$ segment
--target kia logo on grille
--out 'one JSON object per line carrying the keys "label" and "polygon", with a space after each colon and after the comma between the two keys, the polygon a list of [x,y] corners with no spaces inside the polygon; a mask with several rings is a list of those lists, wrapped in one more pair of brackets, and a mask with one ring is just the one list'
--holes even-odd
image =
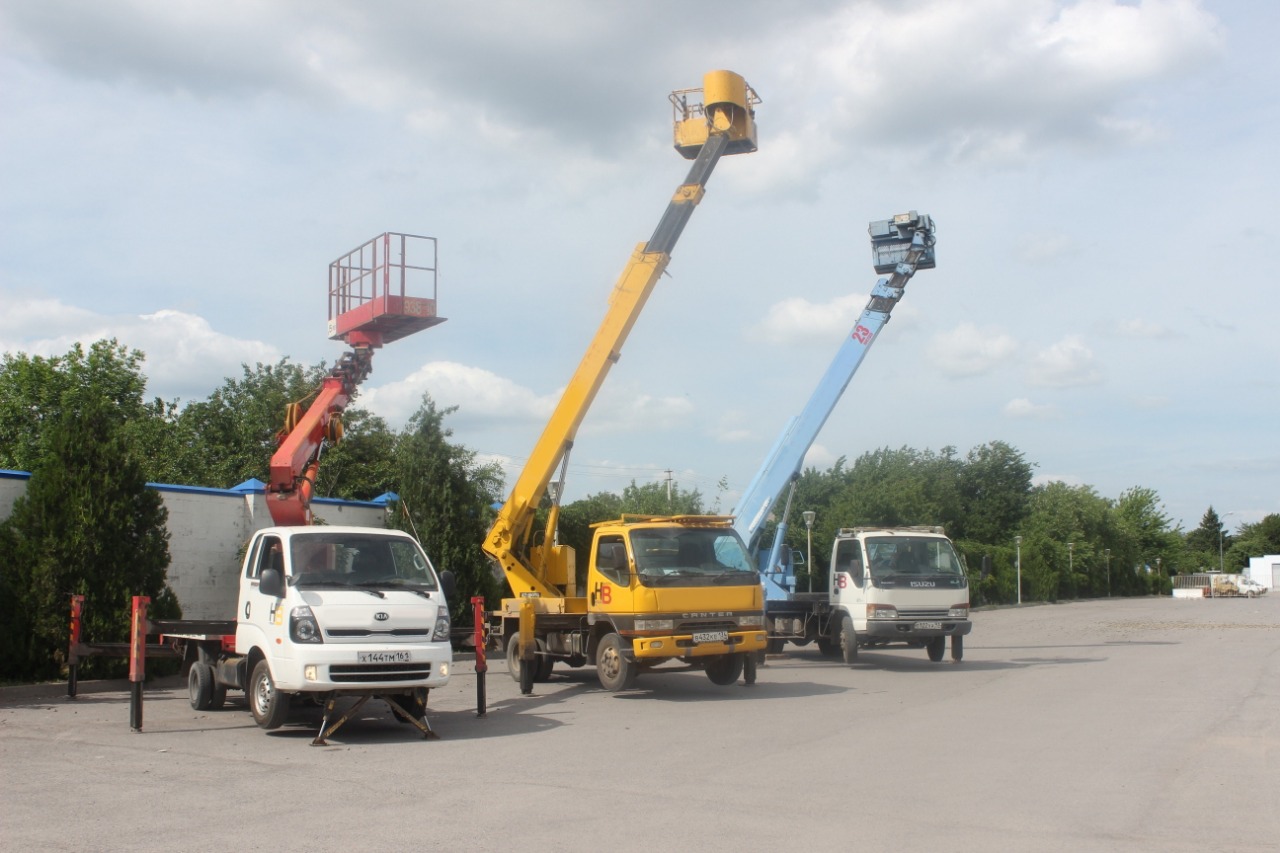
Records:
{"label": "kia logo on grille", "polygon": [[389,614],[385,612],[377,612],[373,615],[376,621],[384,622],[389,620]]}

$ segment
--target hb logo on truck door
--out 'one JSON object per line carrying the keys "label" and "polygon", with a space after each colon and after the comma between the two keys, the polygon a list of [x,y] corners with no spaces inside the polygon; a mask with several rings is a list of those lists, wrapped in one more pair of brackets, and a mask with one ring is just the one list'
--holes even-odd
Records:
{"label": "hb logo on truck door", "polygon": [[592,595],[594,600],[599,603],[607,605],[612,603],[612,588],[610,584],[599,582],[594,587]]}

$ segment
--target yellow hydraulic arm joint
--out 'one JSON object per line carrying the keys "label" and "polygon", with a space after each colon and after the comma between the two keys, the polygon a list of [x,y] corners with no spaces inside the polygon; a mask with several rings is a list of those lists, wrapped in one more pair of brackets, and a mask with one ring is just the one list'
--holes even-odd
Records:
{"label": "yellow hydraulic arm joint", "polygon": [[697,204],[703,199],[705,184],[721,156],[756,151],[755,105],[761,101],[741,76],[729,71],[713,71],[704,76],[704,88],[673,92],[670,98],[675,108],[675,146],[682,155],[693,160],[687,178],[675,192],[649,242],[637,245],[613,289],[605,316],[483,544],[484,549],[502,568],[517,598],[559,598],[572,594],[574,557],[570,548],[555,544],[555,511],[540,543],[532,542],[533,517],[556,471],[570,451],[578,429],[654,287],[669,263],[671,252]]}

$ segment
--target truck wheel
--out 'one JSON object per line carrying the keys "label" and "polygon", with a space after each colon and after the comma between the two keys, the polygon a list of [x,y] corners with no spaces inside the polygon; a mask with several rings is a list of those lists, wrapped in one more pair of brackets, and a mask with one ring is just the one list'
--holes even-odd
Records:
{"label": "truck wheel", "polygon": [[[534,680],[539,683],[546,683],[551,677],[555,662],[555,659],[546,654],[541,654],[537,660],[537,664],[534,675]],[[545,652],[546,647],[544,641],[538,641],[538,647],[540,652]]]}
{"label": "truck wheel", "polygon": [[926,646],[927,654],[930,661],[935,662],[941,662],[944,658],[946,647],[946,638],[943,636],[937,636],[929,640]]}
{"label": "truck wheel", "polygon": [[952,636],[951,649],[951,658],[954,663],[959,663],[963,658],[963,635],[957,635]]}
{"label": "truck wheel", "polygon": [[[522,661],[519,655],[519,634],[513,634],[508,638],[506,653],[508,669],[512,677],[518,684],[522,684]],[[555,661],[547,655],[538,654],[531,669],[533,682],[546,682],[550,677]],[[539,639],[535,639],[536,647],[539,653],[545,651],[545,643]]]}
{"label": "truck wheel", "polygon": [[215,677],[213,686],[210,710],[219,710],[223,708],[226,702],[227,690],[227,686],[223,684],[218,683]]}
{"label": "truck wheel", "polygon": [[772,637],[767,640],[767,653],[772,654],[780,654],[784,651],[787,640],[780,637]]}
{"label": "truck wheel", "polygon": [[742,654],[735,653],[717,657],[707,664],[705,670],[708,677],[715,685],[724,686],[735,684],[738,678],[742,674],[744,665]]}
{"label": "truck wheel", "polygon": [[270,673],[269,665],[265,659],[259,661],[254,668],[250,681],[248,696],[249,705],[254,718],[258,725],[265,730],[276,729],[285,723],[288,714],[291,696],[276,689]]}
{"label": "truck wheel", "polygon": [[845,663],[851,665],[856,663],[858,652],[858,643],[851,616],[845,613],[840,624],[839,637],[840,649]]}
{"label": "truck wheel", "polygon": [[820,654],[826,657],[834,657],[841,654],[841,650],[839,642],[826,637],[818,637],[817,644]]}
{"label": "truck wheel", "polygon": [[598,680],[603,688],[611,692],[616,692],[633,687],[638,673],[638,667],[625,656],[623,639],[617,633],[609,633],[601,639],[597,648],[596,663]]}
{"label": "truck wheel", "polygon": [[746,653],[742,655],[743,659],[743,681],[746,686],[750,686],[755,684],[757,679],[757,653]]}
{"label": "truck wheel", "polygon": [[214,691],[214,682],[212,668],[206,664],[195,662],[190,667],[188,678],[188,692],[190,705],[195,711],[206,711],[213,709]]}

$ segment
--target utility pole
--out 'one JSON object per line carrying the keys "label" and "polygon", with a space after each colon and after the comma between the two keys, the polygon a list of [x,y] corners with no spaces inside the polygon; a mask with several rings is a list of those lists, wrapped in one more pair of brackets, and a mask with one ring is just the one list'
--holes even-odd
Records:
{"label": "utility pole", "polygon": [[665,469],[666,479],[666,486],[668,505],[670,506],[672,499],[672,475],[673,473],[671,469]]}

